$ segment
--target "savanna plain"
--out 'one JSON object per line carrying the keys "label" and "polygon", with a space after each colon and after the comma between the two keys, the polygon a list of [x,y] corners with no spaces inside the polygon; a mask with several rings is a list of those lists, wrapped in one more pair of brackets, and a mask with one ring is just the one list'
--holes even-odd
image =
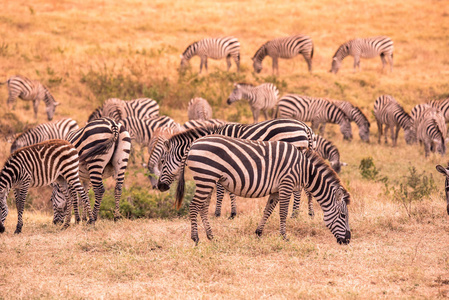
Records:
{"label": "savanna plain", "polygon": [[[13,234],[17,219],[13,194],[7,199],[10,211],[6,221],[6,232],[0,236],[0,299],[163,298],[313,299],[444,298],[449,297],[449,228],[444,189],[444,177],[435,170],[435,164],[447,165],[447,155],[432,154],[425,159],[423,146],[406,144],[401,130],[397,147],[377,143],[377,128],[372,111],[375,99],[382,94],[391,94],[409,112],[414,105],[430,100],[449,98],[449,7],[445,1],[348,0],[340,1],[158,1],[117,0],[105,1],[18,1],[0,2],[0,82],[16,74],[39,80],[48,87],[58,102],[55,119],[71,117],[83,127],[89,114],[107,98],[129,99],[147,97],[157,100],[163,113],[182,123],[187,121],[187,103],[193,97],[204,97],[212,105],[215,118],[244,123],[253,122],[249,105],[244,100],[229,106],[225,102],[235,82],[274,83],[282,92],[346,100],[361,108],[372,124],[370,143],[361,142],[354,123],[352,142],[344,141],[337,127],[328,124],[325,136],[338,147],[342,161],[347,163],[339,175],[352,197],[348,215],[353,237],[349,245],[339,245],[324,224],[320,206],[315,202],[315,219],[308,218],[306,204],[302,203],[299,218],[287,220],[288,241],[279,237],[279,214],[272,215],[261,239],[254,234],[267,199],[238,199],[238,216],[232,220],[227,219],[230,213],[229,198],[225,198],[223,216],[214,218],[215,198],[211,200],[210,217],[215,239],[209,242],[200,224],[200,243],[196,248],[191,240],[187,204],[179,211],[174,210],[172,193],[153,191],[142,164],[149,155],[138,147],[127,171],[122,207],[125,218],[114,223],[110,218],[113,180],[106,180],[107,191],[99,222],[93,227],[73,224],[65,231],[52,224],[50,188],[31,189],[25,210],[23,233]],[[270,58],[264,60],[261,74],[253,74],[251,58],[260,45],[273,38],[297,33],[308,34],[314,42],[313,72],[309,74],[303,57],[280,61],[280,76],[272,76]],[[351,57],[345,59],[338,75],[329,73],[332,57],[339,45],[352,38],[387,35],[394,41],[394,71],[382,72],[380,58],[361,61],[361,70],[353,73]],[[199,57],[193,58],[186,72],[179,72],[180,55],[189,44],[200,39],[226,35],[238,37],[241,44],[241,72],[235,73],[235,65],[226,73],[226,62],[209,60],[209,72],[198,75]],[[38,121],[33,118],[32,105],[19,99],[15,111],[6,109],[7,89],[4,84],[0,89],[0,160],[2,165],[9,155],[10,136],[46,120],[44,103],[39,107]],[[137,201],[155,199],[151,205],[136,212]]]}

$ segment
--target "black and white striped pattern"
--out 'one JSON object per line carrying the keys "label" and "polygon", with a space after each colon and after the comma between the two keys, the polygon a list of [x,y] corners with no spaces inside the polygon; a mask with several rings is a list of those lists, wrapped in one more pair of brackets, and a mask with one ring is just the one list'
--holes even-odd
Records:
{"label": "black and white striped pattern", "polygon": [[112,119],[116,122],[118,122],[128,117],[135,117],[141,119],[151,118],[159,115],[159,107],[158,103],[154,100],[149,98],[140,98],[127,101],[116,98],[111,98],[106,100],[102,106],[98,108],[89,116],[88,121],[89,122],[102,117],[108,117]]}
{"label": "black and white striped pattern", "polygon": [[387,143],[387,132],[390,128],[393,146],[396,146],[397,142],[398,133],[401,127],[404,129],[405,135],[405,139],[407,144],[413,144],[416,140],[416,131],[413,125],[413,122],[411,118],[393,97],[389,95],[380,95],[376,100],[374,104],[374,114],[377,122],[378,130],[378,143],[380,143],[383,132],[383,124],[385,124],[385,143]]}
{"label": "black and white striped pattern", "polygon": [[247,99],[250,105],[254,120],[255,123],[258,122],[260,111],[264,112],[265,119],[268,120],[269,118],[268,114],[268,110],[272,110],[276,105],[278,101],[279,95],[279,91],[275,85],[271,83],[264,83],[260,85],[256,86],[250,84],[242,83],[237,83],[239,84],[234,84],[234,88],[227,101],[227,104],[232,104],[232,103],[242,99]]}
{"label": "black and white striped pattern", "polygon": [[446,123],[449,123],[449,98],[445,98],[447,99],[439,100],[433,100],[428,103],[430,105],[434,107],[439,109],[443,114],[445,118]]}
{"label": "black and white striped pattern", "polygon": [[312,122],[312,130],[317,131],[319,127],[320,135],[324,136],[324,131],[326,122],[335,123],[340,126],[340,130],[346,140],[352,139],[352,131],[349,119],[343,111],[326,99],[297,95],[293,94],[282,96],[278,103],[279,118],[289,118],[307,122]]}
{"label": "black and white striped pattern", "polygon": [[202,121],[207,120],[212,118],[212,108],[209,104],[207,100],[200,97],[197,97],[190,100],[188,106],[188,116],[189,120],[198,120]]}
{"label": "black and white striped pattern", "polygon": [[213,38],[206,38],[199,41],[195,42],[188,46],[184,52],[181,56],[181,69],[185,67],[190,59],[197,54],[201,60],[199,73],[201,73],[204,64],[206,71],[208,71],[207,59],[209,58],[217,60],[219,59],[226,58],[227,66],[227,70],[229,71],[231,64],[231,57],[234,60],[237,68],[238,73],[240,66],[240,44],[237,38],[230,36],[229,37]]}
{"label": "black and white striped pattern", "polygon": [[369,142],[369,135],[370,123],[367,118],[358,107],[354,106],[348,101],[343,101],[339,100],[329,99],[329,100],[343,111],[351,122],[355,122],[359,129],[359,135],[362,141]]}
{"label": "black and white striped pattern", "polygon": [[350,195],[342,186],[335,172],[317,155],[310,151],[303,152],[299,150],[290,143],[277,141],[269,142],[236,139],[223,136],[214,135],[201,138],[193,143],[181,169],[179,183],[176,195],[176,204],[179,209],[182,202],[184,193],[184,174],[185,166],[189,167],[194,179],[196,186],[195,194],[190,205],[191,237],[196,244],[199,240],[197,226],[197,215],[200,214],[208,239],[212,239],[213,235],[208,219],[208,207],[211,194],[218,182],[229,191],[239,196],[251,198],[270,196],[267,202],[263,216],[256,230],[257,235],[262,235],[265,224],[278,202],[280,207],[280,232],[282,236],[286,237],[286,222],[289,203],[293,190],[303,186],[311,193],[322,207],[324,214],[324,222],[337,239],[338,243],[349,244],[351,236],[348,220],[348,212],[347,205],[350,200]]}
{"label": "black and white striped pattern", "polygon": [[[131,137],[122,124],[118,124],[109,118],[102,118],[89,123],[84,127],[76,131],[72,131],[68,136],[68,141],[71,142],[80,154],[80,156],[85,158],[81,159],[80,172],[80,178],[86,186],[90,182],[93,188],[95,196],[95,203],[92,215],[95,221],[97,218],[101,202],[105,191],[102,180],[107,178],[113,176],[116,182],[115,189],[115,204],[114,219],[120,218],[119,205],[123,184],[131,147]],[[92,153],[85,157],[84,153]],[[58,204],[61,208],[64,204]],[[62,197],[55,197],[60,199]]]}
{"label": "black and white striped pattern", "polygon": [[15,151],[20,148],[52,139],[66,139],[68,133],[79,128],[77,123],[75,120],[68,118],[57,121],[46,123],[41,124],[33,128],[31,128],[19,135],[13,142],[11,146],[11,153]]}
{"label": "black and white striped pattern", "polygon": [[373,58],[380,55],[382,62],[382,70],[383,70],[388,61],[391,73],[393,69],[393,41],[389,37],[383,36],[376,36],[378,37],[363,38],[359,38],[351,40],[341,45],[333,56],[332,67],[331,72],[336,74],[340,68],[342,60],[347,56],[350,55],[354,57],[354,72],[357,66],[360,69],[360,58]]}
{"label": "black and white striped pattern", "polygon": [[425,110],[421,112],[419,117],[414,121],[414,125],[416,129],[417,138],[420,143],[424,145],[425,155],[427,157],[431,151],[434,152],[436,151],[442,155],[444,155],[446,151],[445,138],[446,140],[447,130],[444,116],[439,109],[426,105]]}
{"label": "black and white striped pattern", "polygon": [[436,169],[445,176],[445,191],[447,206],[447,213],[449,216],[449,165],[445,168],[442,166],[437,164]]}
{"label": "black and white striped pattern", "polygon": [[59,105],[46,87],[38,81],[32,80],[22,76],[12,76],[5,82],[0,83],[0,85],[6,83],[8,84],[9,96],[7,101],[8,107],[15,106],[15,104],[17,97],[23,100],[28,101],[33,101],[33,107],[36,120],[37,118],[38,108],[41,100],[45,102],[46,107],[46,111],[48,120],[52,120],[54,116],[56,106]]}
{"label": "black and white striped pattern", "polygon": [[[23,148],[15,152],[9,157],[0,173],[0,214],[1,218],[0,227],[0,232],[4,232],[5,229],[4,224],[8,211],[6,199],[11,188],[14,189],[16,203],[18,214],[18,221],[15,233],[17,234],[21,232],[23,224],[23,214],[26,196],[30,187],[37,187],[46,186],[56,182],[63,187],[67,194],[71,196],[74,202],[75,213],[77,214],[77,200],[76,191],[80,195],[86,211],[89,211],[89,222],[93,224],[93,220],[90,210],[90,206],[88,198],[79,180],[79,158],[77,150],[68,142],[63,140],[50,140]],[[67,213],[64,226],[66,227],[70,225],[72,203],[68,200],[67,205]],[[91,155],[88,151],[83,155]]]}
{"label": "black and white striped pattern", "polygon": [[314,49],[313,43],[310,37],[305,35],[293,35],[293,36],[277,38],[269,41],[262,45],[256,52],[253,58],[252,57],[254,70],[258,74],[262,69],[262,61],[268,54],[272,59],[272,71],[274,75],[275,69],[277,73],[279,75],[278,58],[290,59],[300,54],[302,54],[307,63],[309,72],[312,72],[312,61]]}
{"label": "black and white striped pattern", "polygon": [[182,125],[182,127],[184,130],[188,130],[200,127],[211,126],[219,126],[227,124],[228,122],[218,119],[209,119],[207,120],[190,120],[186,122]]}

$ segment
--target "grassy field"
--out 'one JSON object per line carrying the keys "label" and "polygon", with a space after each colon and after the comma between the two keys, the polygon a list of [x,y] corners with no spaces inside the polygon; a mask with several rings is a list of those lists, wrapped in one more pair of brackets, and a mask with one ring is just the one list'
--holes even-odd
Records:
{"label": "grassy field", "polygon": [[[361,143],[354,124],[354,141],[344,143],[337,127],[329,125],[326,136],[339,148],[342,160],[348,164],[339,175],[353,197],[349,207],[352,238],[350,245],[341,247],[324,224],[319,206],[315,203],[316,217],[312,220],[308,217],[304,203],[299,218],[287,221],[288,242],[278,237],[279,217],[277,212],[269,219],[263,238],[256,238],[254,233],[266,199],[238,199],[238,217],[234,220],[225,219],[230,212],[229,199],[225,198],[223,218],[212,217],[214,199],[211,206],[211,223],[216,239],[208,242],[200,225],[200,245],[196,248],[190,238],[190,223],[187,217],[122,220],[116,223],[102,218],[93,228],[78,224],[62,231],[51,223],[50,188],[32,189],[25,212],[23,232],[19,237],[13,234],[17,218],[15,206],[11,204],[4,234],[0,236],[0,298],[248,298],[449,298],[449,227],[444,196],[444,179],[435,169],[436,164],[446,165],[448,159],[434,154],[425,159],[423,147],[406,145],[401,131],[397,148],[377,143],[377,130],[372,112],[374,100],[383,93],[393,95],[409,112],[416,103],[449,97],[449,8],[445,1],[315,1],[150,1],[127,0],[123,1],[18,1],[0,2],[0,82],[17,74],[42,81],[61,104],[56,110],[56,118],[71,117],[83,125],[91,111],[109,97],[130,98],[151,97],[158,101],[163,112],[181,123],[187,120],[186,107],[191,97],[204,97],[214,108],[214,117],[244,123],[252,121],[250,109],[244,101],[228,106],[226,101],[234,82],[275,82],[282,94],[293,93],[346,100],[360,107],[371,121],[371,144]],[[352,58],[345,59],[337,76],[329,73],[332,56],[340,44],[354,37],[365,37],[388,34],[395,44],[393,73],[382,73],[380,58],[361,61],[361,72],[353,73]],[[227,74],[225,60],[217,61],[209,60],[209,72],[198,75],[199,57],[194,57],[184,75],[178,72],[180,55],[189,44],[203,37],[235,35],[241,42],[241,72],[236,75],[234,64]],[[264,60],[262,74],[253,75],[251,57],[266,40],[298,33],[307,34],[314,40],[313,73],[308,73],[304,59],[280,60],[280,76],[271,76],[271,58]],[[46,120],[44,104],[40,106],[38,120],[34,120],[31,104],[19,99],[15,111],[6,108],[7,87],[0,86],[0,162],[4,162],[9,154],[8,136]],[[125,183],[127,189],[139,186],[150,189],[144,170],[136,162],[129,167]],[[371,176],[363,176],[359,166],[366,158],[372,158]],[[413,179],[430,184],[422,188],[424,197],[411,187]],[[106,185],[110,191],[114,182],[107,180]],[[407,185],[408,195],[399,188]],[[412,167],[418,172],[413,178]],[[150,195],[161,196],[151,190]]]}

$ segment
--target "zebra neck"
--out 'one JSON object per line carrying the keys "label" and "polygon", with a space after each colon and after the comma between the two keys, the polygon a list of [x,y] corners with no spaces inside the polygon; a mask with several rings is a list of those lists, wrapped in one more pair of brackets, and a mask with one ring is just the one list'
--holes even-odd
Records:
{"label": "zebra neck", "polygon": [[348,48],[344,47],[347,45],[345,44],[341,46],[340,47],[335,54],[333,58],[335,59],[335,58],[339,61],[341,61],[350,54]]}
{"label": "zebra neck", "polygon": [[195,55],[197,54],[198,48],[198,42],[196,42],[188,46],[186,50],[184,51],[183,55],[184,59],[189,60]]}
{"label": "zebra neck", "polygon": [[43,100],[48,108],[48,106],[50,106],[54,105],[55,101],[56,102],[53,97],[50,93],[46,88],[44,88],[45,90],[45,96]]}
{"label": "zebra neck", "polygon": [[402,111],[397,117],[397,121],[399,124],[403,129],[407,129],[411,127],[412,127],[412,121],[410,116],[404,111]]}
{"label": "zebra neck", "polygon": [[254,59],[260,62],[262,62],[265,57],[267,54],[266,44],[264,44],[258,49],[254,56]]}
{"label": "zebra neck", "polygon": [[247,86],[242,86],[242,97],[248,100],[251,104],[255,102],[256,100],[255,87],[249,85]]}

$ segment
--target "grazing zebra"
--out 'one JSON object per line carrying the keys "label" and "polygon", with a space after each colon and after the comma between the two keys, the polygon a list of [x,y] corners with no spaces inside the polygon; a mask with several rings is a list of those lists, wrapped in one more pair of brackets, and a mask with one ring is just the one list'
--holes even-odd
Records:
{"label": "grazing zebra", "polygon": [[369,142],[369,135],[370,123],[367,118],[358,107],[353,106],[350,102],[331,99],[328,100],[330,101],[338,107],[345,113],[349,120],[355,122],[359,129],[359,135],[362,141]]}
{"label": "grazing zebra", "polygon": [[269,41],[262,45],[256,52],[253,58],[253,67],[255,72],[259,74],[262,69],[262,61],[268,54],[272,59],[272,71],[274,75],[275,68],[278,75],[279,73],[278,58],[290,59],[300,54],[303,56],[307,63],[309,72],[312,72],[312,61],[314,49],[313,43],[310,37],[305,35],[295,35],[293,36],[277,38]]}
{"label": "grazing zebra", "polygon": [[449,166],[446,168],[440,165],[438,165],[437,164],[436,169],[445,176],[445,190],[447,205],[447,212],[449,216]]}
{"label": "grazing zebra", "polygon": [[360,69],[360,58],[373,58],[380,55],[382,62],[382,70],[383,70],[388,61],[390,65],[390,70],[392,73],[393,67],[393,41],[389,37],[383,36],[376,36],[378,37],[364,38],[359,38],[351,40],[341,45],[333,56],[332,67],[330,72],[336,74],[340,68],[342,60],[347,56],[350,55],[354,57],[354,72],[357,66]]}
{"label": "grazing zebra", "polygon": [[256,86],[250,84],[242,83],[237,83],[239,84],[234,84],[234,88],[227,101],[228,106],[232,103],[242,99],[247,99],[251,107],[252,115],[253,113],[254,122],[257,123],[259,117],[260,111],[263,111],[266,120],[269,120],[268,114],[268,110],[272,110],[276,105],[278,101],[279,95],[279,91],[276,86],[271,83],[264,83],[260,85]]}
{"label": "grazing zebra", "polygon": [[185,166],[189,167],[196,185],[196,191],[190,205],[191,238],[198,245],[197,215],[200,214],[208,239],[213,239],[212,230],[207,217],[210,196],[215,186],[218,182],[229,191],[243,197],[258,198],[269,195],[263,216],[256,230],[258,236],[262,235],[265,224],[278,202],[280,207],[280,233],[285,239],[286,235],[286,222],[289,204],[292,192],[302,186],[314,196],[323,209],[325,223],[341,245],[350,243],[351,234],[348,222],[348,211],[347,206],[350,200],[350,195],[342,186],[336,173],[316,154],[312,151],[302,152],[290,143],[276,141],[272,142],[237,139],[223,136],[214,135],[201,138],[193,143],[180,171],[180,177],[176,195],[176,207],[180,207],[184,194],[184,176]]}
{"label": "grazing zebra", "polygon": [[[202,127],[179,133],[171,137],[164,145],[162,160],[162,171],[158,183],[158,190],[167,190],[173,182],[181,167],[184,158],[193,142],[200,137],[213,134],[218,134],[230,137],[254,140],[275,141],[279,140],[291,143],[296,147],[300,149],[312,149],[313,145],[313,133],[309,127],[302,122],[296,120],[282,119],[276,119],[248,125],[238,124],[229,124],[216,128],[212,127]],[[221,211],[221,207],[224,191],[222,187],[218,185],[217,190],[217,205],[215,215],[220,217]],[[230,194],[231,202],[231,219],[236,215],[236,205],[234,196]]]}
{"label": "grazing zebra", "polygon": [[[18,220],[15,232],[17,235],[22,231],[23,223],[23,214],[26,196],[30,187],[39,187],[49,185],[57,181],[66,193],[70,193],[74,202],[75,213],[77,214],[77,202],[76,191],[80,195],[85,209],[89,214],[89,224],[94,222],[90,210],[90,206],[88,198],[79,180],[79,161],[83,156],[90,155],[88,151],[79,157],[77,151],[69,142],[57,139],[47,141],[22,148],[16,151],[9,157],[0,173],[0,233],[3,233],[5,229],[4,224],[8,211],[6,199],[12,187],[14,191],[18,215]],[[64,228],[70,225],[72,203],[68,200],[67,205],[67,211]]]}
{"label": "grazing zebra", "polygon": [[[383,124],[385,124],[385,143],[387,143],[387,132],[390,128],[393,146],[396,146],[397,142],[398,133],[401,127],[404,129],[405,135],[405,139],[407,144],[413,144],[416,140],[416,131],[413,125],[413,122],[411,118],[393,97],[389,95],[380,95],[376,100],[374,104],[374,114],[377,122],[378,130],[378,143],[380,143],[383,132]],[[396,131],[394,128],[396,125]]]}
{"label": "grazing zebra", "polygon": [[430,151],[435,152],[435,150],[442,155],[444,155],[446,151],[445,139],[447,134],[447,131],[444,116],[438,109],[431,107],[427,104],[427,108],[423,113],[422,111],[421,117],[416,120],[414,124],[416,129],[417,138],[420,143],[424,145],[425,152],[425,156],[428,157]]}
{"label": "grazing zebra", "polygon": [[46,123],[41,124],[22,133],[14,140],[11,146],[11,153],[15,151],[20,148],[52,139],[66,139],[68,133],[79,128],[77,123],[74,119],[66,118],[58,121]]}
{"label": "grazing zebra", "polygon": [[[323,158],[328,160],[332,169],[337,173],[341,172],[341,167],[347,164],[340,162],[340,154],[336,146],[329,141],[319,135],[315,135],[314,140],[315,143],[314,148],[317,154]],[[297,196],[295,194],[292,212],[292,218],[297,217],[300,203],[301,196],[299,191]],[[310,193],[306,192],[308,199],[308,205],[309,215],[312,219],[314,217],[314,213],[313,206],[312,197]]]}
{"label": "grazing zebra", "polygon": [[[95,196],[95,204],[92,214],[94,220],[97,220],[99,209],[105,190],[102,180],[112,176],[116,180],[115,191],[115,201],[114,220],[120,218],[119,203],[121,196],[125,173],[127,167],[131,145],[131,137],[122,124],[118,124],[109,118],[100,118],[89,123],[84,127],[76,131],[72,131],[67,138],[74,146],[83,158],[84,153],[95,151],[90,155],[80,160],[80,178],[86,187],[90,181],[93,188]],[[59,196],[52,199],[54,202],[63,197]],[[65,205],[58,202],[57,207],[62,207]],[[53,189],[58,189],[57,184]],[[55,193],[60,193],[60,191],[55,191]]]}
{"label": "grazing zebra", "polygon": [[94,112],[89,116],[88,121],[89,122],[102,117],[108,117],[112,119],[117,122],[128,117],[135,117],[139,119],[144,119],[154,117],[159,115],[159,107],[158,103],[154,100],[149,98],[140,98],[127,101],[121,100],[117,98],[111,98],[106,100],[102,106],[94,110]]}
{"label": "grazing zebra", "polygon": [[192,120],[185,122],[182,126],[182,127],[184,130],[188,130],[200,127],[209,126],[219,126],[227,124],[228,122],[218,119],[209,119],[207,120]]}
{"label": "grazing zebra", "polygon": [[198,97],[197,97],[190,100],[188,106],[188,116],[189,120],[207,120],[212,118],[212,108],[209,104],[208,101],[202,98]]}
{"label": "grazing zebra", "polygon": [[240,66],[240,44],[237,38],[230,36],[231,37],[213,38],[206,38],[195,42],[189,45],[181,56],[181,69],[185,68],[188,62],[193,56],[198,55],[201,60],[199,73],[201,73],[204,64],[207,73],[208,70],[207,59],[209,58],[217,60],[219,59],[226,58],[227,66],[227,71],[229,71],[231,64],[231,56],[235,62],[238,73]]}
{"label": "grazing zebra", "polygon": [[36,120],[37,118],[38,108],[41,100],[45,101],[47,117],[50,122],[53,118],[55,113],[55,109],[60,103],[56,102],[54,98],[46,87],[38,81],[32,80],[22,76],[12,76],[5,82],[0,82],[0,86],[1,85],[8,83],[9,96],[7,102],[9,108],[13,107],[14,108],[17,97],[23,100],[28,101],[33,101],[33,107]]}
{"label": "grazing zebra", "polygon": [[320,126],[319,132],[323,137],[326,122],[336,123],[340,126],[340,130],[343,135],[345,140],[352,140],[352,129],[348,118],[344,112],[339,108],[326,99],[308,97],[292,94],[282,96],[278,103],[279,118],[289,118],[308,122],[312,122],[312,129],[316,132]]}

